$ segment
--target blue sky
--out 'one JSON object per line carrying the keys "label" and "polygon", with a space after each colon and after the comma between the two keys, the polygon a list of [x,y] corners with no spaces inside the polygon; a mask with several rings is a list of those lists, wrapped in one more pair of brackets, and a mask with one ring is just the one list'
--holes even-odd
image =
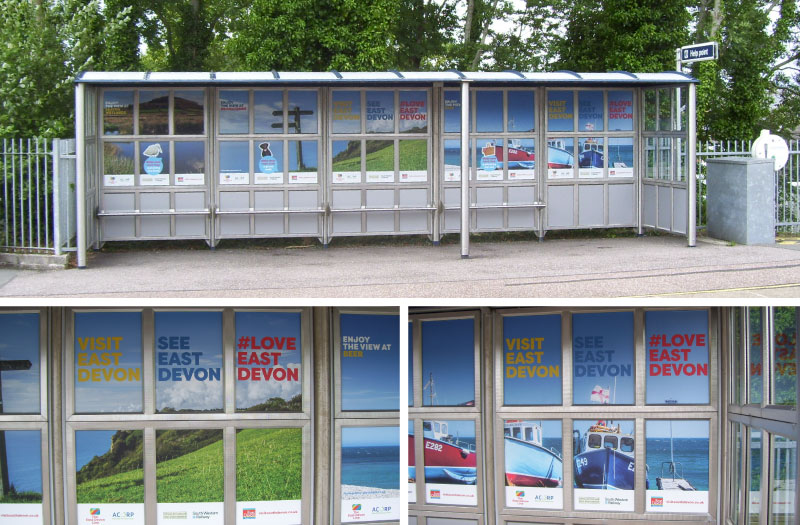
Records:
{"label": "blue sky", "polygon": [[[342,410],[399,410],[399,361],[400,357],[399,340],[399,315],[341,314],[340,323],[342,340],[347,337],[369,337],[368,345],[378,344],[387,345],[390,350],[361,350],[362,357],[340,356],[342,381],[341,390]],[[342,352],[347,350],[342,344]],[[360,342],[357,347],[362,348]]]}
{"label": "blue sky", "polygon": [[[360,133],[361,127],[360,119],[361,111],[361,105],[360,92],[356,91],[343,91],[335,90],[332,97],[333,101],[332,105],[333,133]],[[352,120],[344,117],[359,117]]]}
{"label": "blue sky", "polygon": [[[435,395],[433,405],[452,406],[475,400],[474,373],[474,318],[434,321],[423,321],[422,326],[422,376],[423,387],[433,377]],[[431,406],[429,388],[422,391],[423,399],[423,406]]]}
{"label": "blue sky", "polygon": [[42,493],[41,460],[41,433],[37,430],[15,430],[13,431],[5,431],[8,465],[9,483],[14,485],[18,492],[27,491]]}
{"label": "blue sky", "polygon": [[670,438],[670,423],[672,423],[672,434],[673,438],[709,438],[709,421],[705,420],[646,420],[646,436],[649,438]]}
{"label": "blue sky", "polygon": [[[77,312],[75,316],[75,396],[76,412],[82,413],[116,412],[142,412],[142,381],[92,381],[78,382],[79,369],[104,369],[109,370],[115,366],[96,366],[82,367],[78,366],[79,353],[87,353],[91,356],[92,352],[89,346],[83,351],[80,345],[80,339],[90,337],[121,337],[118,350],[123,354],[119,359],[119,368],[138,368],[142,374],[142,355],[141,312]],[[107,351],[97,351],[98,355]]]}
{"label": "blue sky", "polygon": [[[503,359],[504,405],[560,405],[562,401],[562,380],[564,371],[562,364],[561,319],[559,313],[552,315],[522,316],[507,316],[503,318]],[[560,374],[558,377],[536,377],[530,378],[526,367],[538,367],[547,366],[549,372],[550,366],[558,366]],[[533,343],[537,346],[535,350],[509,349],[509,344],[514,345],[514,339],[544,338],[539,349],[538,342]],[[520,355],[524,357],[529,352],[544,352],[540,362],[506,364],[507,355],[512,355],[512,361]],[[517,377],[508,377],[509,368],[517,372]],[[519,377],[520,366],[526,371],[526,377]]]}
{"label": "blue sky", "polygon": [[578,131],[582,132],[591,129],[595,131],[602,131],[604,127],[604,114],[603,91],[578,91]]}
{"label": "blue sky", "polygon": [[365,427],[342,427],[342,447],[367,446],[399,446],[400,441],[399,430],[399,426],[369,426]]}
{"label": "blue sky", "polygon": [[313,141],[289,141],[289,171],[299,171],[298,168],[297,149],[299,144],[300,150],[303,156],[303,163],[306,169],[317,170],[317,141],[311,140]]}
{"label": "blue sky", "polygon": [[76,470],[78,471],[96,456],[101,456],[110,450],[112,437],[117,431],[115,430],[93,430],[89,431],[75,431],[76,461]]}
{"label": "blue sky", "polygon": [[425,422],[437,421],[441,423],[446,423],[448,428],[448,434],[461,438],[470,439],[475,439],[476,437],[475,425],[474,421],[466,420],[426,419]]}
{"label": "blue sky", "polygon": [[0,340],[0,360],[29,360],[33,364],[29,370],[10,371],[2,372],[2,389],[3,413],[39,413],[40,409],[39,394],[39,315],[35,313],[10,313],[0,315],[0,334],[4,334]]}
{"label": "blue sky", "polygon": [[[593,404],[590,398],[592,390],[596,385],[610,390],[609,404],[613,404],[616,395],[616,404],[632,404],[634,400],[634,369],[633,312],[605,312],[603,313],[573,314],[573,363],[574,371],[581,364],[596,374],[577,377],[573,372],[573,383],[574,387],[573,400],[575,404]],[[596,338],[601,337],[601,348],[578,348],[577,339],[581,337],[585,344],[586,338]],[[612,364],[619,367],[630,366],[631,376],[616,375],[616,393],[615,390],[615,376],[609,375]],[[613,351],[611,361],[607,361],[609,351]],[[590,354],[597,360],[592,362],[587,359]],[[597,343],[597,339],[592,339],[592,344]],[[589,369],[590,365],[598,368]],[[578,363],[578,355],[582,361]],[[609,367],[604,370],[599,367]],[[597,359],[604,358],[602,362]]]}

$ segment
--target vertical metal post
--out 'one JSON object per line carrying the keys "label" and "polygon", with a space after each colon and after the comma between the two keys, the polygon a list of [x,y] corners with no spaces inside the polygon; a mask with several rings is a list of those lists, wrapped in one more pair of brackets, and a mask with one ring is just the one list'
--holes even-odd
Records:
{"label": "vertical metal post", "polygon": [[78,268],[85,268],[87,264],[86,197],[86,162],[85,139],[86,135],[85,110],[85,84],[80,83],[76,85],[75,102],[76,144],[76,208],[77,224],[76,231]]}
{"label": "vertical metal post", "polygon": [[53,228],[53,239],[54,255],[62,255],[61,229],[60,227],[61,223],[60,195],[60,140],[55,138],[52,142],[52,160],[53,164],[52,175],[52,190]]}
{"label": "vertical metal post", "polygon": [[470,201],[469,195],[470,175],[469,156],[470,152],[469,143],[470,116],[469,105],[469,80],[463,79],[461,86],[461,233],[461,258],[469,258],[469,252]]}
{"label": "vertical metal post", "polygon": [[692,247],[696,246],[696,223],[697,219],[696,214],[697,205],[696,198],[696,169],[697,165],[696,160],[696,87],[693,83],[688,85],[688,118],[687,141],[687,152],[689,167],[687,195],[688,193],[688,221],[687,236],[688,246]]}

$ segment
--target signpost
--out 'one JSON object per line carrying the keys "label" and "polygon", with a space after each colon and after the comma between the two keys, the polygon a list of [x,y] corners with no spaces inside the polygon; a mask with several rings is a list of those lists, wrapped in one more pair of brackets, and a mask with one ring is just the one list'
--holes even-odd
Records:
{"label": "signpost", "polygon": [[695,44],[683,47],[679,49],[679,63],[689,63],[701,61],[714,60],[718,59],[718,46],[717,42],[704,42],[706,43]]}

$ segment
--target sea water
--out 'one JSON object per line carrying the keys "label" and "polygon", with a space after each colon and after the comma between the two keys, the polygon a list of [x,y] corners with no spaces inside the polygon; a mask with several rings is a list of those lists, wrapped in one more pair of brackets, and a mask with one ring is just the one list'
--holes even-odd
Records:
{"label": "sea water", "polygon": [[[683,477],[698,491],[709,491],[708,484],[709,460],[709,440],[705,438],[673,438],[673,454],[675,463],[679,463],[676,478],[682,473]],[[647,438],[646,443],[646,461],[649,468],[648,478],[651,490],[657,489],[656,478],[661,476],[663,462],[670,462],[670,438]],[[668,465],[664,465],[664,477],[672,477],[668,472]]]}
{"label": "sea water", "polygon": [[400,451],[398,446],[360,446],[356,447],[342,447],[341,484],[387,489],[400,489],[400,470],[399,463]]}

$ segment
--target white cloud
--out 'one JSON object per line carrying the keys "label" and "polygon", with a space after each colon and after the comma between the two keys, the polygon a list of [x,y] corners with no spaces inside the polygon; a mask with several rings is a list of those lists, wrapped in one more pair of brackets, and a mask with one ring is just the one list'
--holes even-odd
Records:
{"label": "white cloud", "polygon": [[[280,397],[287,401],[293,397],[301,393],[302,377],[299,377],[300,381],[237,381],[236,388],[236,404],[238,408],[246,408],[264,402],[273,397]],[[289,363],[279,368],[294,369],[300,370],[300,363]]]}
{"label": "white cloud", "polygon": [[208,381],[186,380],[183,381],[159,381],[157,385],[157,409],[160,410],[166,407],[170,407],[177,410],[184,409],[196,410],[223,409],[223,381]]}

